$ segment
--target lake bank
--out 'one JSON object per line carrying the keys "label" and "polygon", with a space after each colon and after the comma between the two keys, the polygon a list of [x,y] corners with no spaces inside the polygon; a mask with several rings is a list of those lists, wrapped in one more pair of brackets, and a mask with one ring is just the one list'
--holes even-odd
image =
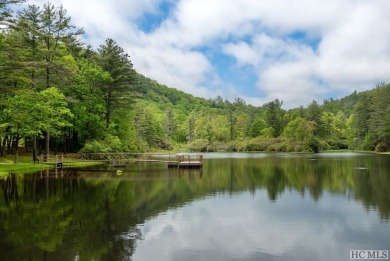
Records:
{"label": "lake bank", "polygon": [[[37,171],[55,168],[55,163],[31,163],[32,155],[20,155],[18,163],[13,162],[14,155],[8,155],[10,156],[0,157],[0,177],[6,176],[10,173],[24,173],[22,174],[31,173]],[[103,164],[103,162],[91,161],[87,161],[89,162],[79,160],[75,155],[77,154],[72,154],[71,157],[68,157],[68,161],[63,165],[64,168],[79,167],[84,167]]]}

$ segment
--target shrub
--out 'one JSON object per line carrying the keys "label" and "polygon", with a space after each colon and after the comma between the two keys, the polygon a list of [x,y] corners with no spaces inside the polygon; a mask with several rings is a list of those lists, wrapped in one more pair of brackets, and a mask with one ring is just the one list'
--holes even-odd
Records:
{"label": "shrub", "polygon": [[384,142],[380,142],[376,145],[375,150],[377,152],[385,152],[389,151],[389,147],[388,144],[387,144]]}
{"label": "shrub", "polygon": [[287,150],[287,146],[285,142],[280,142],[278,143],[274,143],[270,145],[269,145],[267,150],[269,151],[282,152],[286,152]]}
{"label": "shrub", "polygon": [[84,147],[80,151],[80,153],[98,153],[113,152],[122,151],[123,147],[122,143],[118,137],[116,136],[108,135],[103,141],[93,140],[86,143]]}
{"label": "shrub", "polygon": [[239,152],[248,151],[247,149],[247,145],[248,141],[246,140],[242,140],[244,141],[240,141],[235,144],[235,150]]}
{"label": "shrub", "polygon": [[371,135],[367,135],[364,139],[360,146],[360,149],[365,150],[371,150],[371,151],[375,149],[375,142],[374,142],[372,137]]}
{"label": "shrub", "polygon": [[108,135],[103,142],[103,146],[104,145],[108,148],[110,152],[116,152],[121,151],[123,150],[123,146],[121,141],[118,136]]}
{"label": "shrub", "polygon": [[207,149],[207,151],[212,152],[225,152],[229,150],[229,148],[228,144],[223,142],[217,141],[210,143]]}
{"label": "shrub", "polygon": [[329,149],[335,150],[344,149],[348,149],[348,145],[345,141],[341,140],[327,140],[328,146],[329,144]]}
{"label": "shrub", "polygon": [[239,142],[231,141],[226,145],[226,151],[230,152],[234,152],[238,151],[237,147],[238,143]]}
{"label": "shrub", "polygon": [[192,142],[191,142],[187,145],[187,149],[190,151],[201,152],[207,152],[208,150],[209,142],[207,140],[199,139]]}
{"label": "shrub", "polygon": [[168,141],[163,141],[163,140],[159,142],[158,146],[160,149],[167,150],[172,150],[173,148],[173,147],[172,143]]}
{"label": "shrub", "polygon": [[100,153],[109,152],[109,149],[106,147],[100,142],[96,140],[92,140],[92,141],[87,142],[84,147],[80,151],[80,153]]}
{"label": "shrub", "polygon": [[307,152],[309,151],[307,147],[305,147],[305,146],[302,142],[301,144],[297,144],[294,146],[294,150],[292,151],[297,152]]}
{"label": "shrub", "polygon": [[314,137],[311,137],[305,140],[305,146],[309,148],[309,151],[316,153],[318,153],[320,150],[320,143],[318,138]]}

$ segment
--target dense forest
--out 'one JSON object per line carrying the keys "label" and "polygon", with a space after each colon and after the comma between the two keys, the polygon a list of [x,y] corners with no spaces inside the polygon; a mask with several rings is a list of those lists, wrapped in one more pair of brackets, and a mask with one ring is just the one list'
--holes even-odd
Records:
{"label": "dense forest", "polygon": [[246,104],[244,100],[238,98],[233,101],[224,100],[221,96],[208,100],[193,96],[163,85],[136,72],[127,53],[114,39],[107,39],[96,50],[80,41],[84,30],[73,25],[64,7],[47,3],[42,6],[29,5],[24,9],[15,13],[10,12],[9,5],[23,1],[1,0],[0,5],[0,152],[2,156],[11,153],[17,154],[22,145],[33,154],[34,161],[40,154],[47,155],[58,152],[114,152],[119,151],[138,152],[165,150],[216,151],[273,151],[316,152],[329,149],[390,151],[390,84],[378,84],[373,90],[351,94],[345,98],[325,100],[322,104],[314,100],[307,106],[287,110],[283,108],[283,101],[277,99],[258,107]]}

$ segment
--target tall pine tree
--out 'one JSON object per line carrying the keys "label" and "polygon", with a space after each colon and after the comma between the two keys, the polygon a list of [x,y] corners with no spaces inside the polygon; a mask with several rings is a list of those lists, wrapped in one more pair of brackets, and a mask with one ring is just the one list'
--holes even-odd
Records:
{"label": "tall pine tree", "polygon": [[101,45],[97,52],[100,54],[99,63],[104,70],[110,74],[112,80],[107,82],[102,88],[106,106],[105,118],[107,127],[109,127],[113,111],[119,107],[127,106],[131,106],[133,98],[135,97],[134,86],[135,73],[132,67],[133,67],[129,55],[125,53],[123,49],[112,39],[107,39],[104,45]]}

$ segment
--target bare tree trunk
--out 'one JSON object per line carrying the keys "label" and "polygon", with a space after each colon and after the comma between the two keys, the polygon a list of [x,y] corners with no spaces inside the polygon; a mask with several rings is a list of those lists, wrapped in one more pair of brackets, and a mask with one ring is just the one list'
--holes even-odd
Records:
{"label": "bare tree trunk", "polygon": [[50,73],[50,68],[46,68],[46,88],[50,88],[50,77],[51,71]]}
{"label": "bare tree trunk", "polygon": [[37,147],[37,136],[34,134],[32,138],[33,140],[33,159],[34,165],[37,160],[38,162]]}
{"label": "bare tree trunk", "polygon": [[17,164],[18,162],[18,153],[19,149],[18,148],[18,140],[16,140],[15,143],[15,149],[14,160],[14,164]]}
{"label": "bare tree trunk", "polygon": [[15,164],[18,163],[18,159],[19,145],[19,136],[18,129],[17,131],[14,143],[14,151],[15,149],[14,154],[15,152],[14,162]]}
{"label": "bare tree trunk", "polygon": [[13,139],[12,134],[8,137],[7,142],[7,151],[8,153],[12,153],[11,149],[12,141]]}
{"label": "bare tree trunk", "polygon": [[47,162],[49,160],[50,146],[50,135],[49,131],[47,131],[45,137],[45,151],[44,162]]}
{"label": "bare tree trunk", "polygon": [[3,140],[2,145],[1,156],[6,156],[6,153],[7,149],[6,151],[7,145],[7,137],[8,139],[7,135],[6,135]]}

